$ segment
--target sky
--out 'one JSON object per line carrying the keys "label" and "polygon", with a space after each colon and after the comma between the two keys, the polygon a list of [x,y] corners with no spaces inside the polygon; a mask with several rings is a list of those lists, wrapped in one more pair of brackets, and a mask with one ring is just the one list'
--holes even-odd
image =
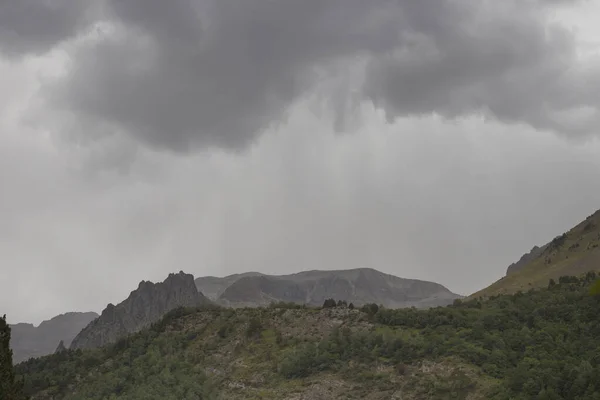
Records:
{"label": "sky", "polygon": [[247,271],[281,274],[313,269],[373,268],[402,277],[437,281],[457,293],[468,295],[495,281],[524,253],[566,231],[600,207],[600,30],[592,17],[600,14],[600,3],[587,0],[277,0],[89,0],[0,0],[0,310],[12,322],[38,322],[68,311],[100,311],[109,303],[119,303],[143,280],[162,281],[171,271],[220,276]]}

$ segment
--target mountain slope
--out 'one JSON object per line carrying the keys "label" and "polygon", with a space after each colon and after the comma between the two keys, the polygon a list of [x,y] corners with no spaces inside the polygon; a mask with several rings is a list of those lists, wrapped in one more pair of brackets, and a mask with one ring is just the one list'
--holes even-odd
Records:
{"label": "mountain slope", "polygon": [[[221,292],[216,300],[220,304],[234,307],[267,305],[273,302],[289,302],[312,305],[322,305],[325,300],[332,297],[359,305],[370,303],[380,304],[392,308],[409,307],[413,306],[421,308],[449,304],[461,296],[454,294],[440,284],[424,281],[400,278],[371,269],[363,268],[347,270],[321,271],[317,270],[277,276],[252,273],[245,275],[236,275],[223,278],[211,278],[214,286],[220,285]],[[199,278],[196,282],[199,288],[205,288],[206,283]]]}
{"label": "mountain slope", "polygon": [[10,344],[13,351],[13,362],[17,363],[33,357],[38,357],[54,353],[57,346],[61,341],[68,346],[76,335],[93,320],[98,317],[98,314],[93,312],[82,313],[78,312],[71,312],[59,315],[49,320],[42,322],[37,328],[32,324],[22,323],[11,325],[12,335]]}
{"label": "mountain slope", "polygon": [[582,279],[572,278],[549,289],[479,301],[458,302],[452,306],[424,310],[406,309],[375,309],[351,310],[345,307],[321,309],[298,306],[236,309],[177,309],[149,328],[103,349],[65,352],[19,364],[16,371],[25,379],[25,387],[34,400],[95,399],[160,400],[181,399],[276,399],[280,400],[321,399],[411,400],[424,399],[596,399],[600,394],[600,355],[597,344],[600,322],[600,299],[588,295],[589,287],[595,276]]}
{"label": "mountain slope", "polygon": [[592,271],[600,271],[600,209],[567,232],[555,238],[544,246],[534,247],[530,253],[523,256],[520,261],[510,266],[507,271],[507,275],[488,287],[470,296],[471,297],[486,297],[494,295],[515,293],[519,291],[526,291],[532,288],[538,288],[547,286],[550,279],[557,281],[560,276],[572,275],[577,276]]}
{"label": "mountain slope", "polygon": [[100,347],[113,342],[119,338],[138,331],[163,317],[168,311],[181,306],[194,307],[211,302],[196,289],[193,276],[181,272],[177,274],[170,274],[162,284],[142,281],[136,290],[132,291],[127,299],[117,305],[109,304],[99,317],[86,326],[72,341],[70,349],[78,349]]}
{"label": "mountain slope", "polygon": [[530,263],[540,256],[544,252],[548,245],[546,245],[541,247],[535,246],[531,249],[529,253],[524,254],[518,261],[510,265],[507,269],[506,275],[509,275],[513,273],[517,272],[521,270]]}

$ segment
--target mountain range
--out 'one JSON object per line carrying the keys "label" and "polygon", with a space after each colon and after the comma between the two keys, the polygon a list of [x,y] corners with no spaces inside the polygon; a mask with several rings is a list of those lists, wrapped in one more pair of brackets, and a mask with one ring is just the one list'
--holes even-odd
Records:
{"label": "mountain range", "polygon": [[192,275],[183,273],[171,274],[161,283],[142,281],[128,298],[116,305],[108,304],[99,316],[94,313],[71,313],[54,318],[52,323],[42,323],[38,329],[29,324],[14,324],[11,345],[15,354],[14,361],[18,362],[52,353],[63,348],[80,349],[101,347],[142,329],[157,321],[168,312],[178,307],[193,307],[215,303],[221,306],[238,308],[264,306],[274,302],[282,302],[321,306],[326,299],[344,300],[357,306],[367,303],[376,303],[389,308],[414,307],[423,308],[449,304],[460,297],[438,283],[400,278],[371,269],[355,269],[331,271],[308,271],[295,274],[276,276],[252,272],[219,278],[213,277],[202,277],[195,280]]}

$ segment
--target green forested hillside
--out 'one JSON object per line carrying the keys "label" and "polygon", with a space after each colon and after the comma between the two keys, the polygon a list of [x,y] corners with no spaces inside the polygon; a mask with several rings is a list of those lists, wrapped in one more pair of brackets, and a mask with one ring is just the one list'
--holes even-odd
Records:
{"label": "green forested hillside", "polygon": [[150,328],[104,349],[89,351],[69,351],[17,365],[17,373],[24,377],[26,391],[36,399],[390,399],[600,399],[600,299],[589,294],[595,273],[582,278],[565,277],[541,290],[456,303],[452,306],[427,310],[407,309],[400,310],[382,309],[373,304],[356,311],[345,306],[316,309],[287,305],[255,309],[178,309]]}

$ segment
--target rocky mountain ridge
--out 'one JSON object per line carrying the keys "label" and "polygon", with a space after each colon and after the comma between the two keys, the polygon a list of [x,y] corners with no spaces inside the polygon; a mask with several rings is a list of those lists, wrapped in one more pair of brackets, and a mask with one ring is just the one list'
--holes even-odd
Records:
{"label": "rocky mountain ridge", "polygon": [[506,275],[509,275],[513,273],[517,272],[521,270],[528,264],[534,260],[542,254],[547,247],[547,245],[540,247],[535,245],[529,252],[525,254],[516,262],[510,265],[507,269]]}
{"label": "rocky mountain ridge", "polygon": [[162,318],[168,312],[179,307],[194,307],[211,303],[208,299],[196,289],[193,275],[180,272],[176,274],[169,274],[165,281],[160,283],[154,283],[147,281],[142,281],[136,290],[132,291],[127,299],[117,305],[109,304],[103,311],[101,315],[86,326],[72,341],[69,349],[80,349],[100,347],[116,341],[120,337],[137,332]]}
{"label": "rocky mountain ridge", "polygon": [[381,304],[389,308],[415,307],[422,308],[449,304],[461,297],[439,284],[426,281],[401,278],[368,268],[325,271],[315,270],[286,275],[267,275],[254,272],[228,276],[223,278],[203,277],[196,279],[196,285],[202,293],[211,293],[211,299],[221,305],[235,307],[252,307],[268,305],[273,302],[290,302],[311,305],[322,305],[325,300],[332,297],[359,305],[370,303]]}

